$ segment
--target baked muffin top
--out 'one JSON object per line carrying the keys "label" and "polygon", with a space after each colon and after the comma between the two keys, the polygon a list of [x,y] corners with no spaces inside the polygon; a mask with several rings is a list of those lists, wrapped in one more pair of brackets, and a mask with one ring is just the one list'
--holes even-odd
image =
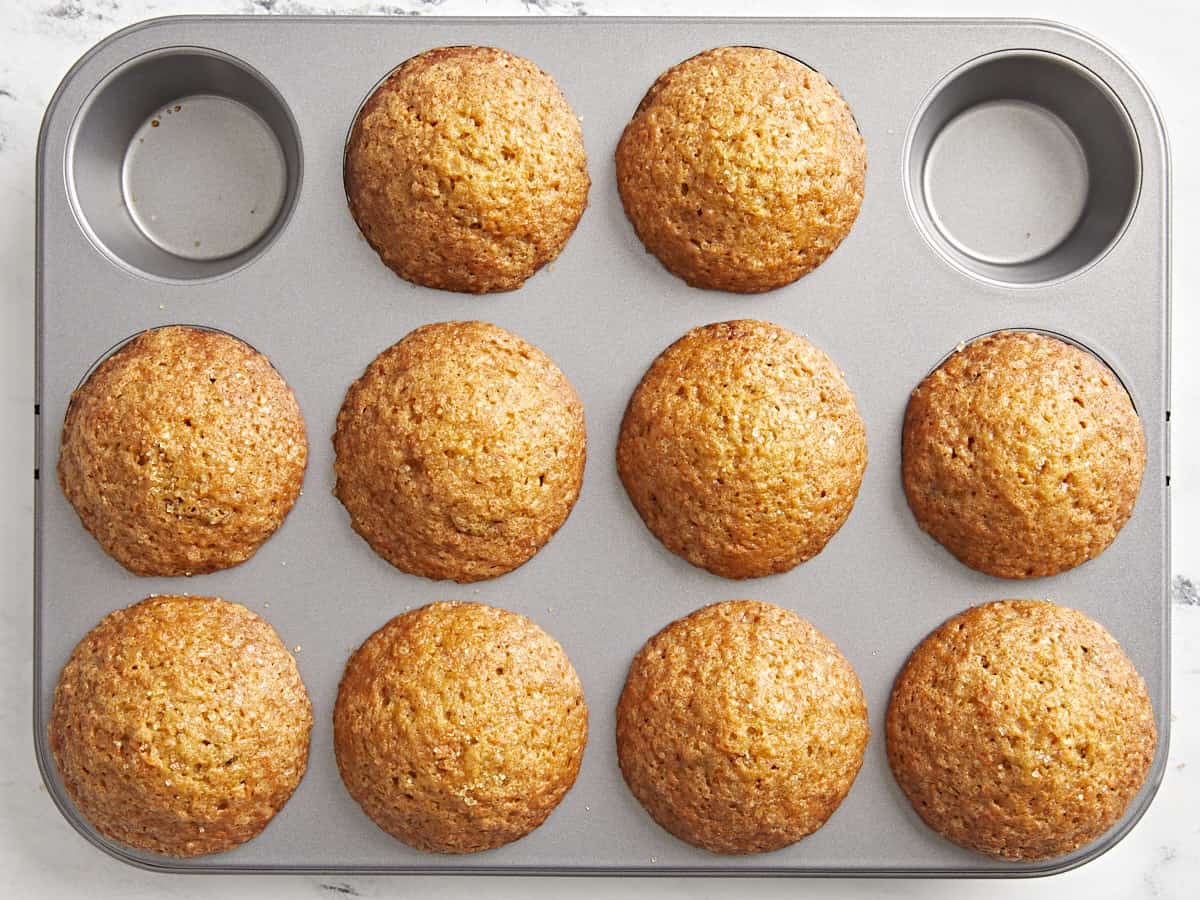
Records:
{"label": "baked muffin top", "polygon": [[72,396],[65,419],[57,471],[62,490],[83,524],[109,555],[135,574],[167,576],[208,573],[244,562],[280,526],[299,494],[308,455],[305,425],[292,391],[264,355],[228,334],[194,327],[170,326],[144,331],[102,362]]}
{"label": "baked muffin top", "polygon": [[398,275],[417,284],[454,291],[477,293],[514,290],[559,254],[585,210],[590,183],[580,123],[554,79],[528,60],[493,47],[436,48],[407,60],[377,88],[357,115],[345,153],[345,187],[352,214],[369,243]]}
{"label": "baked muffin top", "polygon": [[542,824],[576,780],[586,743],[588,715],[579,679],[560,645],[526,617],[480,603],[440,603],[429,605],[393,618],[351,655],[340,685],[334,715],[334,744],[339,770],[350,794],[380,827],[405,843],[423,850],[459,853],[495,848],[516,840]]}
{"label": "baked muffin top", "polygon": [[687,333],[658,356],[633,394],[622,422],[617,453],[618,471],[633,504],[649,529],[673,552],[717,575],[734,578],[755,577],[785,571],[817,554],[844,523],[858,493],[867,459],[865,430],[851,392],[836,365],[806,339],[779,326],[761,321],[743,320],[701,326]]}
{"label": "baked muffin top", "polygon": [[349,512],[353,527],[381,556],[403,571],[431,578],[470,582],[502,575],[530,559],[565,521],[580,491],[586,455],[586,436],[582,406],[567,378],[544,353],[506,330],[484,322],[445,322],[420,327],[380,354],[347,392],[334,435],[336,494]]}
{"label": "baked muffin top", "polygon": [[968,566],[998,577],[1017,578],[1054,575],[1096,557],[1110,545],[1133,511],[1146,461],[1146,443],[1140,420],[1123,385],[1107,367],[1085,350],[1041,333],[1008,330],[979,338],[955,352],[914,390],[908,403],[903,432],[903,479],[908,502],[920,526]]}
{"label": "baked muffin top", "polygon": [[758,601],[731,601],[705,607],[667,626],[645,644],[632,663],[617,709],[617,744],[620,766],[631,791],[659,824],[680,839],[717,853],[742,854],[780,849],[821,828],[847,794],[859,770],[870,733],[860,680],[834,644],[807,622],[787,610]]}
{"label": "baked muffin top", "polygon": [[639,238],[667,269],[693,286],[745,293],[766,291],[793,282],[822,263],[850,232],[863,201],[867,151],[850,110],[838,91],[820,74],[788,56],[766,49],[733,45],[705,51],[665,71],[651,87],[621,137],[616,153],[618,186],[625,210]]}
{"label": "baked muffin top", "polygon": [[305,773],[312,719],[310,702],[294,661],[271,626],[244,606],[211,597],[154,596],[108,615],[79,642],[59,677],[49,724],[49,742],[64,788],[80,812],[102,835],[135,848],[179,858],[226,851],[256,836],[288,800]]}
{"label": "baked muffin top", "polygon": [[1116,641],[1103,627],[1080,612],[1045,601],[1013,600],[984,604],[961,613],[940,626],[917,647],[895,683],[887,716],[888,757],[897,781],[924,822],[963,847],[1003,859],[1035,860],[1064,855],[1094,840],[1116,823],[1145,781],[1156,749],[1156,729],[1147,687]]}

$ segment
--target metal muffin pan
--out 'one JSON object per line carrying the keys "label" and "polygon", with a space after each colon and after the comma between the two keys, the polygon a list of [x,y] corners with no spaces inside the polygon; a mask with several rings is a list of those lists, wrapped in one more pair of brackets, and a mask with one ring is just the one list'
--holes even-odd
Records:
{"label": "metal muffin pan", "polygon": [[[156,871],[1028,876],[1063,871],[1097,856],[1126,834],[1149,804],[1164,769],[1169,730],[1168,499],[1169,162],[1162,124],[1144,87],[1116,55],[1063,25],[1010,20],[182,18],[144,22],[105,40],[74,66],[51,103],[40,138],[38,184],[34,726],[39,762],[53,799],[81,834],[117,858]],[[1150,779],[1122,822],[1100,841],[1062,860],[1003,864],[956,847],[921,824],[886,766],[883,720],[892,682],[910,650],[945,618],[977,602],[1010,597],[1048,597],[1093,614],[1121,641],[1149,685],[1161,741]],[[308,773],[291,801],[261,836],[229,853],[180,862],[131,851],[97,836],[66,799],[44,740],[56,677],[74,645],[105,613],[158,591],[226,596],[262,613],[295,651],[316,715]],[[333,489],[331,433],[345,390],[378,352],[424,322],[473,318],[494,321],[543,348],[575,383],[586,408],[590,453],[581,497],[567,524],[533,560],[507,576],[470,586],[431,582],[395,571],[354,534]],[[591,735],[578,783],[543,827],[510,846],[464,857],[421,853],[392,839],[367,820],[342,787],[332,756],[331,715],[339,677],[350,651],[392,615],[437,599],[480,600],[527,614],[562,642],[581,676],[591,712]],[[624,786],[615,760],[614,709],[632,654],[662,625],[707,603],[747,596],[793,608],[834,639],[861,675],[874,732],[858,782],[825,828],[786,850],[724,858],[689,846],[657,827]],[[807,335],[843,368],[867,426],[870,461],[854,513],[820,556],[786,574],[742,583],[717,578],[668,553],[641,523],[615,475],[614,446],[626,401],[653,357],[690,327],[741,316],[771,320]],[[53,477],[60,431],[70,392],[97,358],[138,330],[176,322],[228,330],[267,354],[294,389],[307,422],[311,450],[303,495],[278,533],[245,565],[196,578],[136,578],[108,558],[80,525]],[[359,104],[396,64],[432,46],[487,43],[530,58],[557,79],[582,121],[593,183],[588,211],[559,259],[515,293],[476,297],[414,287],[393,275],[367,246],[348,213],[341,179],[344,142]],[[870,154],[865,201],[855,229],[827,262],[795,284],[763,295],[739,296],[688,288],[642,249],[618,202],[612,156],[619,135],[646,90],[663,70],[700,50],[729,43],[773,47],[824,72],[850,103]],[[910,389],[956,344],[987,331],[1031,326],[1063,335],[1098,353],[1128,386],[1148,436],[1148,465],[1133,518],[1100,558],[1056,577],[1013,583],[970,571],[919,530],[904,500],[899,471],[901,423]],[[272,222],[253,221],[233,183],[259,188]],[[185,126],[166,148],[130,149],[168,109],[147,143]],[[192,98],[205,98],[204,114],[188,122]],[[223,147],[215,164],[192,144]]]}

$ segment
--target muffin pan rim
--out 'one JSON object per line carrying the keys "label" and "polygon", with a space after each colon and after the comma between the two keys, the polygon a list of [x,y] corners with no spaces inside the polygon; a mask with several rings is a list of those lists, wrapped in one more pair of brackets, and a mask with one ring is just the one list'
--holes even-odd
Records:
{"label": "muffin pan rim", "polygon": [[[840,89],[847,92],[847,101],[857,110],[861,99],[861,78],[848,78],[830,65],[824,37],[828,31],[865,29],[868,32],[875,28],[877,37],[889,28],[903,29],[911,27],[940,29],[943,37],[956,30],[978,28],[987,31],[993,29],[993,36],[1005,28],[1039,32],[1049,44],[1060,38],[1072,43],[1078,49],[1081,45],[1096,53],[1121,76],[1126,89],[1143,95],[1138,105],[1143,124],[1150,125],[1158,136],[1157,147],[1149,146],[1154,177],[1163,180],[1163,192],[1152,205],[1155,209],[1149,213],[1143,208],[1134,216],[1140,222],[1157,210],[1161,215],[1155,218],[1155,225],[1139,229],[1143,237],[1148,228],[1155,228],[1164,238],[1160,249],[1160,262],[1167,256],[1165,236],[1169,225],[1165,185],[1169,162],[1166,159],[1165,137],[1161,131],[1161,121],[1156,110],[1144,94],[1144,89],[1122,62],[1086,36],[1081,36],[1070,28],[1021,20],[983,20],[972,22],[962,20],[929,20],[915,23],[913,20],[805,20],[805,19],[663,20],[663,19],[601,19],[585,24],[582,21],[569,23],[540,20],[456,19],[418,20],[417,22],[343,18],[329,20],[298,19],[258,20],[252,23],[235,17],[188,17],[183,19],[156,20],[127,29],[94,49],[69,75],[52,103],[39,141],[38,378],[37,379],[37,401],[42,404],[42,415],[38,418],[37,460],[44,472],[36,487],[37,519],[35,526],[35,579],[38,581],[34,591],[40,592],[43,586],[41,577],[46,556],[59,548],[46,541],[47,515],[54,519],[54,507],[61,503],[61,498],[55,498],[56,485],[44,483],[53,479],[48,477],[47,459],[53,459],[55,439],[61,423],[48,413],[60,405],[63,398],[44,394],[47,371],[50,368],[47,348],[53,348],[62,337],[53,316],[48,317],[43,307],[49,294],[46,293],[47,271],[60,269],[64,248],[46,245],[43,232],[48,218],[47,209],[56,216],[56,186],[53,184],[53,158],[48,162],[47,151],[52,158],[62,123],[55,121],[55,113],[61,118],[64,99],[69,107],[73,79],[85,72],[89,61],[111,49],[114,43],[127,37],[131,42],[147,38],[147,32],[206,25],[249,29],[261,34],[263,28],[315,25],[322,28],[344,25],[355,26],[387,35],[389,29],[401,29],[395,33],[402,44],[405,39],[416,41],[423,49],[443,43],[423,38],[427,31],[454,28],[504,31],[505,36],[498,36],[492,43],[530,57],[559,81],[563,82],[565,73],[561,69],[542,63],[539,56],[507,43],[514,28],[544,34],[544,27],[586,28],[586,27],[629,26],[639,29],[674,28],[679,32],[710,29],[768,30],[774,24],[781,24],[800,30],[801,28],[811,29],[808,36],[798,40],[793,36],[776,36],[764,45],[812,62],[810,64],[827,74]],[[723,860],[719,857],[703,857],[695,865],[629,863],[614,867],[608,865],[574,865],[568,867],[553,865],[549,869],[529,864],[509,865],[495,858],[447,859],[437,857],[422,857],[415,865],[403,861],[382,865],[286,866],[282,871],[339,872],[405,871],[406,872],[498,872],[529,873],[535,871],[557,874],[688,874],[763,875],[763,874],[923,874],[923,875],[967,875],[1018,877],[1064,871],[1102,853],[1129,829],[1146,808],[1154,786],[1162,776],[1168,738],[1167,727],[1161,729],[1158,757],[1142,795],[1127,815],[1126,819],[1111,832],[1085,851],[1042,866],[991,865],[986,860],[970,857],[958,859],[954,869],[930,869],[927,866],[863,868],[861,860],[856,866],[803,866],[805,859],[810,857],[804,848],[810,846],[806,841],[798,845],[801,865],[782,866],[778,855],[742,861]],[[870,662],[845,647],[844,632],[832,625],[830,611],[811,605],[811,600],[803,600],[807,578],[801,580],[799,608],[796,605],[796,592],[779,581],[767,581],[760,584],[746,585],[739,582],[737,585],[715,579],[704,581],[703,593],[683,605],[663,603],[661,608],[653,606],[651,622],[636,634],[627,635],[629,642],[638,646],[655,630],[655,627],[703,605],[738,595],[752,595],[767,602],[782,603],[808,618],[838,643],[861,674],[862,666]],[[181,303],[200,303],[214,294],[211,284],[152,286],[149,290],[181,291],[179,304],[170,301],[165,312],[154,312],[155,305],[147,305],[139,330],[170,322],[159,320],[212,322],[219,330],[227,330],[250,345],[265,348],[263,351],[293,385],[294,364],[279,359],[280,338],[271,338],[253,321],[249,325],[223,318],[220,312],[210,312],[203,304],[193,307],[182,306],[182,309],[193,310],[195,314],[184,316],[181,313]],[[1060,285],[1028,293],[1025,296],[1006,297],[1007,302],[1002,305],[995,302],[1006,292],[964,285],[956,302],[972,307],[986,326],[993,326],[991,330],[1005,330],[1003,323],[993,323],[998,316],[1004,321],[1029,321],[1042,319],[1046,310],[1070,301],[1067,295],[1073,287]],[[473,314],[465,317],[452,302],[431,303],[428,295],[418,295],[418,301],[437,311],[423,316],[423,321],[445,320],[454,318],[479,318],[495,322],[541,347],[562,367],[572,381],[577,383],[576,367],[558,346],[547,346],[540,333],[521,325],[512,325],[511,307],[519,304],[523,293],[536,294],[547,279],[545,275],[539,276],[525,291],[488,304],[482,308],[487,301],[473,307]],[[895,173],[890,171],[890,155],[871,150],[889,143],[881,131],[867,134],[869,164],[867,199],[860,219],[846,245],[861,244],[866,233],[876,231],[877,218],[886,211],[880,204],[883,199],[894,207],[895,184],[893,184]],[[688,309],[677,314],[687,319],[689,326],[734,318],[760,318],[791,327],[793,319],[779,317],[779,306],[760,300],[749,300],[744,303],[730,297],[695,290],[686,293],[695,300]],[[297,201],[296,215],[280,235],[270,258],[259,258],[256,265],[238,271],[238,276],[246,279],[245,288],[261,287],[277,261],[273,258],[281,255],[285,245],[305,223],[301,221],[306,207],[318,202],[313,195],[320,191],[316,179],[306,179],[300,199]],[[281,871],[268,863],[247,862],[240,850],[238,860],[218,857],[203,860],[201,865],[175,865],[169,860],[149,859],[102,844],[106,850],[142,867],[169,871],[262,871],[264,869]],[[1152,420],[1150,414],[1167,408],[1168,382],[1154,383],[1146,380],[1145,372],[1134,376],[1135,386],[1148,393],[1151,407],[1144,414],[1146,427],[1153,437],[1151,451],[1156,463],[1166,464],[1166,431],[1157,415]],[[943,610],[950,614],[982,601],[1014,594],[1043,593],[1049,589],[1055,599],[1071,605],[1071,597],[1057,590],[1057,584],[1040,584],[1031,590],[1013,590],[1013,585],[985,582],[983,587],[957,601],[957,606]],[[588,418],[592,426],[589,437],[601,438],[588,468],[581,504],[588,504],[588,483],[602,482],[599,489],[608,487],[602,483],[610,480],[611,462],[605,458],[608,436],[599,433],[608,430],[601,415]],[[597,177],[594,188],[592,208],[585,214],[579,230],[564,250],[565,257],[593,239],[600,228],[611,228],[598,207],[606,205],[595,201],[596,194],[610,188],[607,177]],[[858,398],[869,392],[867,374],[846,363],[847,349],[831,342],[820,323],[814,322],[815,331],[800,329],[848,370],[851,386]],[[887,455],[875,451],[889,440],[889,430],[896,410],[891,411],[891,418],[885,418],[875,411],[872,417],[865,416],[868,426],[868,440],[873,452],[872,462],[868,466],[868,479],[882,467],[886,467],[879,457]],[[1103,354],[1100,357],[1123,381],[1125,352],[1112,353],[1113,339],[1093,334],[1088,324],[1076,332],[1089,349],[1096,346]],[[222,589],[212,576],[202,576],[200,581],[179,585],[177,579],[167,582],[178,589],[187,588],[191,593],[216,593],[236,602],[256,602],[255,592]],[[589,170],[595,175],[606,174],[612,163],[608,156],[609,147],[596,140],[599,137],[616,139],[605,131],[589,130],[585,121],[585,138],[590,150]],[[369,297],[364,303],[381,301],[382,304],[399,310],[415,295],[397,288],[390,273],[383,273],[388,279],[379,279],[379,297]],[[161,579],[126,582],[126,592],[106,601],[107,608],[111,609],[134,602],[146,594],[161,589]],[[1166,335],[1169,320],[1166,307],[1169,298],[1169,286],[1163,273],[1160,288],[1155,288],[1155,313],[1149,317],[1154,321],[1153,335]],[[805,307],[805,299],[817,294],[832,276],[821,270],[802,280],[795,287],[796,306]],[[54,661],[40,659],[41,639],[44,625],[40,599],[35,607],[35,672],[42,678],[46,675],[42,668],[54,669]],[[420,581],[413,589],[431,600],[462,595],[462,599],[471,599],[467,591],[446,585],[431,585]],[[543,607],[508,606],[532,616],[536,622],[557,638],[564,622],[539,611]],[[1167,548],[1164,541],[1168,526],[1166,492],[1158,498],[1163,518],[1148,524],[1159,529],[1159,542],[1152,548],[1162,560],[1166,559]],[[597,754],[597,744],[606,740],[600,715],[588,752],[594,758],[590,772],[586,760],[580,781],[604,774],[596,771],[595,758]],[[131,287],[129,273],[101,273],[100,296],[113,295],[115,286]],[[630,364],[630,371],[623,367],[616,380],[623,386],[625,380],[630,381],[629,388],[652,357],[652,352],[636,364]],[[377,626],[398,611],[395,600],[385,600],[375,608],[374,623]],[[835,826],[839,819],[852,816],[850,809],[857,792],[865,793],[869,785],[858,783],[841,810],[836,813],[830,823]],[[632,114],[630,103],[636,103],[637,97],[610,96],[609,103],[617,108],[616,118]],[[304,410],[314,435],[326,425],[323,409],[321,415],[312,415],[319,407],[305,403]],[[683,57],[656,50],[653,69],[656,67],[655,73],[679,62]],[[633,312],[656,303],[651,293],[656,287],[663,287],[662,278],[648,278],[648,294],[632,307]],[[1169,362],[1165,346],[1156,345],[1151,349],[1155,358],[1151,371],[1165,372]],[[1169,644],[1164,640],[1169,628],[1169,620],[1164,617],[1156,641],[1164,648],[1161,662],[1165,670]],[[272,608],[262,612],[261,606],[255,606],[273,624],[286,615],[283,611],[285,604],[275,603]],[[549,821],[540,831],[557,830],[570,824],[565,819],[564,808]],[[848,247],[844,247],[825,264],[832,272],[833,268],[845,268]],[[296,516],[319,517],[320,513],[303,500],[288,519],[294,519]],[[1160,721],[1164,720],[1161,708],[1167,701],[1168,682],[1164,680],[1159,683],[1161,694],[1154,695]],[[953,289],[963,278],[935,278],[938,294]],[[866,764],[864,765],[864,774],[868,768],[879,765],[878,737],[869,749]],[[295,111],[302,137],[309,143],[313,138],[309,131],[313,124],[303,118],[299,111]],[[62,798],[55,796],[53,771],[44,767],[44,760],[39,752],[39,762],[52,795],[57,802]],[[308,494],[319,493],[323,485],[322,478],[313,478],[313,463],[310,463]],[[725,31],[718,37],[707,36],[702,46],[715,46],[722,43],[737,43],[737,40],[724,40]],[[905,393],[897,392],[898,396],[906,396],[907,383],[900,383],[916,372],[896,373],[897,386]],[[924,349],[924,366],[932,362],[934,349],[941,349],[936,343],[926,343]],[[800,53],[788,49],[789,41],[813,47],[813,53]],[[39,731],[39,682],[35,682],[35,732]],[[1061,324],[1061,317],[1043,322],[1036,327],[1055,333],[1055,324]],[[580,521],[591,516],[575,515],[564,529],[580,530]],[[410,329],[398,324],[389,332],[391,339],[397,339]],[[1129,250],[1130,229],[1115,249],[1114,253]],[[327,764],[329,761],[320,759],[321,747],[314,747],[314,760],[311,768]],[[639,526],[626,511],[623,528],[636,530]],[[351,360],[358,371],[369,361],[369,355]],[[884,472],[874,476],[874,490],[879,490],[879,479],[887,479],[894,473]],[[305,787],[304,783],[288,808],[299,806]],[[850,523],[866,514],[860,508],[862,499],[851,516]],[[78,637],[95,623],[85,621],[72,637]],[[352,122],[348,109],[338,109],[333,114],[334,119],[345,116]],[[72,241],[68,235],[65,249],[78,251],[79,241]],[[1076,320],[1089,323],[1089,310],[1082,307],[1076,314],[1085,318]],[[886,794],[875,800],[884,806],[896,802]],[[1032,309],[1025,305],[1034,299],[1033,294],[1039,294],[1037,299],[1045,303]],[[873,717],[879,718],[883,710],[869,701]],[[287,541],[288,535],[281,532],[269,545]],[[340,132],[341,127],[325,118],[320,126],[333,125],[332,131]],[[315,694],[323,688],[312,683],[310,675],[305,680]],[[867,131],[878,126],[878,120],[868,116]],[[688,329],[685,327],[676,328],[670,335],[672,340]],[[283,86],[271,72],[266,73],[271,82],[279,85],[282,94]],[[63,810],[77,828],[82,824],[74,820],[69,807]],[[312,159],[306,159],[308,174],[316,170]],[[504,606],[502,599],[484,597],[485,601]],[[672,570],[670,563],[658,558],[660,568]],[[342,194],[338,173],[333,173],[338,194]],[[575,105],[576,96],[564,85],[569,100]],[[911,523],[894,522],[901,530],[912,527]],[[1160,597],[1165,608],[1165,574]],[[929,269],[928,261],[916,260],[914,264]],[[91,321],[85,316],[79,328],[86,329]],[[1141,134],[1144,144],[1155,144],[1146,134]],[[84,364],[75,366],[72,377],[77,377]],[[220,290],[229,291],[230,283],[223,280]],[[263,71],[262,67],[249,60],[255,71]],[[848,82],[858,82],[859,95]],[[655,353],[665,347],[668,340],[655,347]],[[1153,487],[1148,483],[1143,488],[1143,496]],[[603,836],[603,829],[596,828],[594,836]],[[396,53],[397,60],[413,55]],[[625,819],[607,827],[619,828]],[[244,575],[250,572],[249,565],[240,570]],[[349,381],[338,385],[338,390],[344,390]],[[231,51],[230,55],[244,59],[245,56]],[[40,752],[44,742],[41,737],[37,740]],[[595,828],[595,813],[592,813],[591,827]],[[741,41],[763,46],[761,41]],[[334,141],[340,150],[344,145],[342,141]],[[1161,491],[1161,484],[1153,486],[1156,493]],[[52,367],[61,366],[61,360],[55,360]],[[916,250],[911,240],[906,249]],[[1161,675],[1155,672],[1144,672],[1146,676]],[[390,342],[378,336],[379,344]],[[333,531],[343,531],[342,522]],[[468,43],[487,43],[479,40],[469,40]],[[415,36],[403,30],[411,27]],[[977,328],[974,333],[984,332],[984,327]],[[585,675],[585,691],[590,687]],[[1124,351],[1125,344],[1114,344]],[[966,332],[957,337],[966,339]],[[305,398],[297,391],[302,403]],[[351,566],[360,561],[348,561]],[[281,828],[281,822],[271,828]],[[555,547],[554,540],[547,549]],[[302,667],[307,659],[300,659]],[[398,314],[394,320],[403,320]],[[353,639],[353,635],[347,636],[347,641]],[[318,709],[322,708],[314,697]],[[641,86],[643,91],[650,83]],[[912,647],[904,648],[906,654]],[[287,248],[294,253],[294,246]],[[603,688],[603,684],[596,685],[596,688]],[[986,301],[994,305],[988,308]],[[741,862],[741,865],[733,865],[734,862]],[[849,536],[841,535],[845,541]],[[561,534],[556,541],[563,539]]]}

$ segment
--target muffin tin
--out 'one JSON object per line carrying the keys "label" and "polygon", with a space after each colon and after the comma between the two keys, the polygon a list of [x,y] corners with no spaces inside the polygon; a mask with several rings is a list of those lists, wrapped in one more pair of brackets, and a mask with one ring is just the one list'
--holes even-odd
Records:
{"label": "muffin tin", "polygon": [[[119,860],[170,872],[503,873],[1020,876],[1060,872],[1097,856],[1126,834],[1149,804],[1165,765],[1169,721],[1168,510],[1168,156],[1162,124],[1143,85],[1113,53],[1063,25],[1011,20],[593,19],[454,19],[182,17],[144,22],[105,40],[74,66],[48,108],[38,153],[34,727],[39,763],[53,799],[81,834]],[[910,650],[936,625],[971,604],[1006,597],[1046,597],[1086,611],[1112,631],[1147,680],[1161,742],[1149,781],[1120,824],[1099,842],[1063,859],[1026,865],[996,862],[953,846],[922,825],[893,781],[884,755],[883,720],[891,684]],[[316,715],[309,771],[293,799],[261,836],[230,853],[178,862],[132,851],[99,837],[65,799],[46,746],[46,724],[57,674],[75,644],[105,613],[156,592],[220,595],[260,611],[295,651]],[[590,456],[580,501],[561,532],[523,568],[495,580],[465,587],[406,576],[380,560],[354,532],[333,494],[331,433],[345,390],[379,351],[424,322],[474,318],[493,321],[545,349],[578,388],[588,417]],[[393,614],[439,599],[479,600],[527,614],[564,644],[582,679],[591,712],[591,736],[578,783],[543,827],[510,846],[461,858],[426,854],[401,845],[371,824],[342,787],[333,760],[330,719],[339,677],[350,651]],[[826,827],[790,848],[754,857],[720,857],[683,844],[654,825],[623,784],[616,762],[613,712],[631,656],[662,625],[710,602],[746,596],[793,608],[834,639],[863,679],[874,734],[857,784]],[[617,479],[613,454],[623,408],[645,369],[661,350],[694,325],[738,317],[764,318],[806,334],[844,369],[867,427],[870,464],[851,518],[818,557],[785,574],[742,583],[719,579],[673,556],[643,527]],[[80,525],[54,480],[58,438],[71,389],[113,345],[150,326],[195,323],[231,332],[267,354],[295,390],[309,429],[310,455],[304,493],[279,532],[245,565],[192,579],[136,578],[107,557]],[[389,272],[361,237],[347,210],[341,179],[343,146],[358,105],[396,64],[431,46],[491,44],[530,58],[556,78],[582,120],[593,183],[588,211],[559,259],[516,292],[476,298],[414,287]],[[822,71],[848,99],[869,148],[865,206],[850,236],[822,267],[790,286],[752,298],[690,289],[645,252],[620,209],[611,154],[643,93],[664,69],[705,48],[727,44],[770,46]],[[919,530],[906,505],[899,475],[900,430],[909,390],[959,342],[1007,326],[1045,329],[1082,344],[1109,364],[1129,389],[1149,439],[1146,473],[1133,518],[1099,559],[1056,577],[1012,583],[969,571]]]}

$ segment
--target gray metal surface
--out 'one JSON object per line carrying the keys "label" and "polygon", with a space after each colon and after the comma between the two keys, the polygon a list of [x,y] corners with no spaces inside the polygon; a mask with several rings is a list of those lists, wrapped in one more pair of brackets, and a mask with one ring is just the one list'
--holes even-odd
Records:
{"label": "gray metal surface", "polygon": [[166,252],[185,259],[206,260],[223,259],[254,245],[274,223],[287,193],[287,168],[281,145],[264,119],[248,106],[228,97],[201,94],[187,96],[155,113],[134,133],[121,166],[123,203],[139,229],[153,243]]}
{"label": "gray metal surface", "polygon": [[962,251],[982,262],[1014,267],[1052,252],[1071,234],[1082,216],[1089,195],[1088,170],[1081,146],[1064,122],[1044,107],[1021,100],[992,100],[970,108],[946,124],[930,147],[924,164],[923,191],[938,230]]}
{"label": "gray metal surface", "polygon": [[[255,871],[1025,875],[1059,871],[1096,856],[1131,827],[1150,800],[1165,763],[1168,728],[1168,159],[1161,123],[1141,84],[1111,52],[1065,27],[1022,21],[182,18],[145,23],[103,42],[71,71],[47,113],[39,155],[37,488],[35,618],[35,735],[50,793],[81,832],[122,860],[169,871]],[[1161,741],[1149,784],[1122,823],[1100,842],[1062,860],[1024,866],[990,861],[947,843],[920,823],[889,775],[882,721],[892,680],[912,647],[942,620],[971,604],[1013,596],[1050,597],[1101,619],[1127,649],[1152,691]],[[179,863],[132,852],[97,838],[64,798],[45,744],[45,724],[58,672],[76,642],[103,614],[155,592],[214,593],[261,611],[296,654],[316,715],[309,771],[293,799],[261,836],[231,853]],[[581,499],[564,528],[532,561],[504,578],[465,587],[408,577],[381,561],[353,531],[333,495],[330,435],[345,389],[378,352],[421,323],[458,318],[490,319],[542,347],[569,375],[586,405],[590,453]],[[591,712],[591,736],[578,784],[543,827],[510,846],[465,858],[412,851],[374,827],[342,789],[332,757],[330,718],[340,672],[350,651],[387,618],[435,599],[476,599],[528,614],[561,641],[581,674]],[[631,656],[661,626],[705,603],[750,596],[794,608],[837,642],[863,679],[874,733],[862,772],[845,802],[822,830],[790,848],[760,856],[724,858],[685,845],[657,827],[625,789],[614,758],[613,711]],[[643,527],[615,476],[614,451],[619,419],[632,389],[656,354],[691,326],[736,317],[766,318],[806,334],[843,367],[867,426],[870,461],[858,503],[844,528],[818,557],[787,574],[735,584],[672,557]],[[84,532],[53,479],[58,438],[69,394],[85,371],[116,342],[147,327],[182,321],[233,332],[267,354],[294,388],[309,427],[310,457],[303,495],[279,532],[242,567],[189,579],[139,578],[125,572]],[[556,78],[582,119],[593,184],[589,208],[560,258],[516,293],[476,298],[413,287],[382,267],[347,213],[341,178],[342,147],[355,111],[375,83],[400,61],[431,46],[488,43],[531,58]],[[814,273],[770,294],[746,297],[690,289],[646,254],[623,215],[614,184],[612,153],[622,129],[645,90],[663,69],[702,49],[725,44],[759,44],[794,55],[822,71],[847,97],[868,145],[869,171],[862,215],[844,245]],[[1057,577],[1013,583],[971,572],[919,531],[905,503],[899,476],[900,427],[909,391],[956,343],[992,329],[1023,326],[1061,333],[1092,349],[1111,365],[1130,390],[1148,433],[1149,459],[1136,512],[1115,543],[1099,559]],[[994,101],[1038,102],[1029,92],[970,92],[972,103],[941,104],[933,88],[966,63],[994,51],[1031,48],[1062,55],[1106,84],[1128,123],[1107,136],[1134,148],[1136,193],[1115,206],[1088,171],[1041,144],[1023,151],[1032,168],[1006,175],[1034,203],[1028,224],[1084,237],[1090,249],[1057,274],[1037,268],[1073,239],[1032,260],[1011,247],[1022,213],[984,207],[966,224],[953,209],[953,182],[973,177],[949,156],[930,171],[945,229],[1005,271],[979,270],[954,258],[922,218],[925,158],[943,126],[969,106]],[[233,96],[257,111],[280,138],[288,164],[289,196],[275,226],[256,244],[225,260],[183,260],[160,251],[117,215],[104,232],[78,182],[104,170],[119,194],[121,160],[131,135],[156,106],[196,92]],[[240,93],[196,75],[178,80],[175,93],[129,105],[127,126],[98,121],[91,91],[138,55],[172,46],[219,50],[271,85]],[[1032,140],[1045,133],[1046,115],[1003,104],[984,124],[1008,154],[1022,139],[1004,135],[1006,121]],[[1043,203],[1031,186],[1057,169],[1070,181],[1058,190],[1069,209]],[[89,127],[109,135],[103,152],[80,154]],[[1072,128],[1085,156],[1095,138],[1052,108]],[[979,141],[964,130],[944,137],[967,152]],[[943,109],[939,128],[928,128],[930,109]]]}

